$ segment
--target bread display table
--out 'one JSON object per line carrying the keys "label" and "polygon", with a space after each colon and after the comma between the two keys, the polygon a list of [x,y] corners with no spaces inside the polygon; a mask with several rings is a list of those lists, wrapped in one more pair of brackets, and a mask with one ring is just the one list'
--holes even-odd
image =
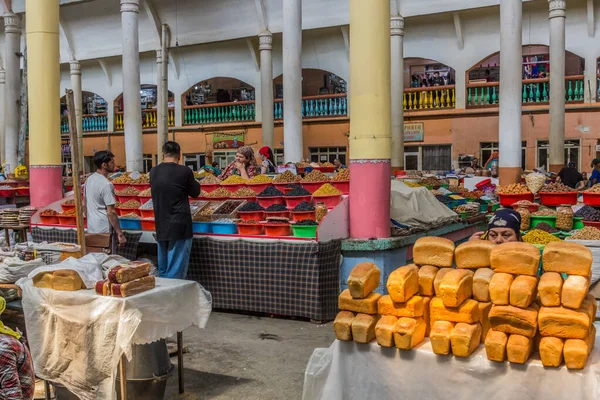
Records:
{"label": "bread display table", "polygon": [[571,400],[591,400],[600,398],[600,341],[596,340],[596,345],[584,370],[580,371],[569,371],[564,366],[560,368],[544,368],[536,354],[526,365],[492,362],[487,360],[484,347],[480,346],[471,357],[464,359],[448,356],[437,356],[432,351],[429,339],[412,351],[400,351],[394,348],[382,348],[374,342],[366,345],[349,342],[336,341],[327,349],[315,349],[306,369],[304,387],[303,400],[322,399],[332,400],[373,399],[423,399],[434,400],[457,399],[470,399]]}

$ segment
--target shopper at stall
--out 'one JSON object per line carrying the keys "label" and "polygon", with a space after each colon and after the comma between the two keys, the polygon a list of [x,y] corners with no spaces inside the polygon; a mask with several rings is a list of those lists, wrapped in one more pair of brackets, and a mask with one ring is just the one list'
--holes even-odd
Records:
{"label": "shopper at stall", "polygon": [[114,243],[121,245],[125,244],[127,241],[120,227],[118,217],[115,206],[116,202],[114,192],[114,188],[108,179],[109,174],[113,173],[115,169],[115,158],[114,154],[107,150],[95,152],[93,160],[96,167],[96,172],[86,179],[85,186],[85,201],[87,212],[87,234],[109,234],[113,236],[107,245],[114,251]]}
{"label": "shopper at stall", "polygon": [[258,150],[262,161],[261,166],[261,174],[276,174],[276,168],[274,162],[274,157],[273,152],[271,148],[267,146],[264,146]]}
{"label": "shopper at stall", "polygon": [[[35,386],[35,378],[33,367],[32,358],[27,347],[24,342],[20,333],[13,330],[7,327],[0,321],[0,399],[29,400],[34,398]],[[4,298],[0,296],[0,316],[6,307],[6,302]]]}
{"label": "shopper at stall", "polygon": [[518,242],[522,241],[520,232],[521,220],[521,215],[517,212],[511,209],[501,209],[496,211],[489,223],[487,232],[477,232],[471,236],[470,240],[487,240],[496,244],[500,244],[508,242]]}
{"label": "shopper at stall", "polygon": [[202,168],[205,170],[216,176],[219,176],[222,172],[222,171],[218,162],[214,161],[211,165],[206,165]]}
{"label": "shopper at stall", "polygon": [[562,182],[565,185],[570,187],[579,189],[583,188],[583,177],[577,170],[574,162],[570,162],[567,167],[564,168],[559,172],[557,180],[558,182]]}
{"label": "shopper at stall", "polygon": [[591,166],[593,169],[592,173],[590,177],[590,186],[592,186],[598,183],[600,183],[600,159],[594,159],[592,162]]}
{"label": "shopper at stall", "polygon": [[343,169],[347,169],[348,167],[342,163],[341,162],[339,158],[336,158],[333,163],[335,165],[335,169],[337,173],[338,172]]}
{"label": "shopper at stall", "polygon": [[164,278],[185,279],[189,263],[193,237],[191,212],[188,197],[196,198],[201,194],[200,185],[194,178],[193,172],[187,167],[179,164],[181,156],[181,149],[178,143],[170,141],[164,144],[162,150],[162,163],[150,170],[150,180],[155,217],[159,276]]}
{"label": "shopper at stall", "polygon": [[260,174],[260,170],[257,164],[254,154],[254,150],[249,146],[243,146],[238,149],[235,157],[235,161],[231,162],[223,171],[219,177],[222,181],[233,175],[238,175],[245,179],[250,179],[259,174]]}

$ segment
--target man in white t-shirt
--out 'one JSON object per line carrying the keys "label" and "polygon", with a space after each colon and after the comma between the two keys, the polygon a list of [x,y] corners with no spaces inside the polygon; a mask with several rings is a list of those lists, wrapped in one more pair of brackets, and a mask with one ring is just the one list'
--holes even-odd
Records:
{"label": "man in white t-shirt", "polygon": [[108,175],[114,172],[115,168],[114,154],[107,150],[95,152],[94,159],[94,163],[97,169],[95,173],[88,177],[85,184],[85,200],[87,212],[87,234],[111,233],[111,226],[113,231],[116,235],[118,244],[121,245],[126,243],[126,239],[120,227],[117,213],[115,207],[116,203],[114,193],[114,188],[108,179]]}

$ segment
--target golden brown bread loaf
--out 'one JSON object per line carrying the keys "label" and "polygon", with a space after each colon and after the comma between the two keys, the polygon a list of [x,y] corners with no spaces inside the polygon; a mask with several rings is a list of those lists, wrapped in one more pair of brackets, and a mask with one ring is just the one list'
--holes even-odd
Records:
{"label": "golden brown bread loaf", "polygon": [[506,358],[506,354],[508,339],[508,335],[502,332],[490,330],[487,335],[484,342],[485,344],[486,353],[488,360],[498,362],[504,362]]}
{"label": "golden brown bread loaf", "polygon": [[540,252],[534,245],[522,242],[508,242],[496,246],[492,249],[490,258],[491,262],[491,267],[494,272],[499,272],[520,275],[525,275],[536,276],[539,268],[539,262],[541,257]]}
{"label": "golden brown bread loaf", "polygon": [[423,296],[435,296],[434,281],[439,269],[438,267],[430,266],[423,266],[418,270],[419,286],[419,294]]}
{"label": "golden brown bread loaf", "polygon": [[379,319],[379,315],[371,315],[360,313],[357,314],[352,323],[352,336],[353,340],[357,343],[361,343],[365,344],[369,343],[375,339],[375,327]]}
{"label": "golden brown bread loaf", "polygon": [[517,334],[532,338],[536,335],[537,329],[538,311],[536,307],[532,306],[526,309],[523,309],[511,306],[500,306],[494,305],[491,310],[489,316],[491,326],[493,330],[510,334]]}
{"label": "golden brown bread loaf", "polygon": [[539,297],[542,305],[548,307],[556,307],[561,305],[561,300],[563,283],[563,279],[560,273],[554,272],[544,272],[541,277],[538,286]]}
{"label": "golden brown bread loaf", "polygon": [[453,270],[452,268],[441,268],[436,275],[434,281],[434,286],[435,296],[439,296],[440,292],[439,288],[442,281],[446,274]]}
{"label": "golden brown bread loaf", "polygon": [[596,317],[595,317],[597,313],[598,303],[594,296],[590,293],[588,293],[584,300],[583,305],[582,303],[582,308],[587,308],[589,303],[589,306],[591,306],[591,317],[594,321]]}
{"label": "golden brown bread loaf", "polygon": [[564,340],[559,338],[551,337],[542,337],[539,343],[539,350],[541,362],[544,367],[558,367],[562,364],[563,360],[563,354]]}
{"label": "golden brown bread loaf", "polygon": [[510,305],[521,308],[528,308],[537,296],[537,292],[538,278],[524,275],[520,275],[515,278],[510,288]]}
{"label": "golden brown bread loaf", "polygon": [[564,348],[563,350],[565,363],[568,369],[573,369],[580,370],[585,368],[589,355],[594,347],[595,342],[596,330],[595,326],[592,324],[589,332],[585,340],[575,339],[569,339],[565,341]]}
{"label": "golden brown bread loaf", "polygon": [[525,364],[530,357],[533,349],[533,339],[525,336],[512,334],[508,339],[507,346],[507,358],[509,362],[519,364]]}
{"label": "golden brown bread loaf", "polygon": [[355,319],[355,315],[353,312],[345,311],[340,311],[337,315],[334,321],[334,331],[337,339],[344,341],[352,341],[352,323]]}
{"label": "golden brown bread loaf", "polygon": [[421,237],[415,243],[413,249],[413,258],[416,265],[430,265],[440,267],[452,267],[453,263],[455,246],[451,240],[439,237]]}
{"label": "golden brown bread loaf", "polygon": [[364,262],[355,266],[352,270],[348,278],[348,286],[351,296],[356,299],[361,299],[366,297],[379,286],[380,280],[380,270],[375,264],[368,262]]}
{"label": "golden brown bread loaf", "polygon": [[491,251],[496,245],[488,241],[479,240],[475,241],[468,241],[458,246],[455,251],[456,264],[458,268],[474,269],[491,267],[490,261]]}
{"label": "golden brown bread loaf", "polygon": [[451,350],[451,335],[454,328],[454,323],[447,321],[436,321],[431,328],[430,336],[430,340],[434,354],[441,355],[446,355],[450,354]]}
{"label": "golden brown bread loaf", "polygon": [[589,289],[590,282],[588,278],[582,276],[570,275],[565,281],[562,290],[561,302],[564,307],[573,309],[577,309],[581,307]]}
{"label": "golden brown bread loaf", "polygon": [[491,302],[490,298],[489,285],[494,273],[490,268],[479,268],[475,273],[473,280],[473,298],[478,301],[485,302]]}
{"label": "golden brown bread loaf", "polygon": [[483,344],[491,327],[489,319],[489,314],[493,305],[491,302],[485,303],[480,301],[478,304],[480,312],[480,317],[479,322],[482,328],[481,343]]}
{"label": "golden brown bread loaf", "polygon": [[378,314],[383,315],[390,315],[398,317],[416,317],[423,316],[424,312],[424,306],[423,297],[419,296],[412,296],[407,302],[401,303],[395,303],[388,294],[380,298],[378,302]]}
{"label": "golden brown bread loaf", "polygon": [[381,294],[373,292],[364,299],[354,299],[351,295],[349,289],[345,289],[340,295],[338,299],[338,307],[340,310],[351,311],[357,313],[373,314],[377,314],[377,301],[381,298]]}
{"label": "golden brown bread loaf", "polygon": [[47,271],[36,274],[32,280],[35,287],[40,288],[47,288],[62,291],[76,291],[85,288],[85,286],[80,276],[76,271],[64,269],[63,270]]}
{"label": "golden brown bread loaf", "polygon": [[445,307],[457,307],[464,302],[464,300],[471,298],[473,286],[473,271],[465,269],[453,269],[444,276],[440,285],[440,294],[437,296],[443,300]]}
{"label": "golden brown bread loaf", "polygon": [[133,296],[152,289],[155,287],[155,276],[146,276],[122,284],[111,284],[111,293],[113,297],[128,297]]}
{"label": "golden brown bread loaf", "polygon": [[424,322],[425,320],[426,328],[425,337],[429,337],[431,328],[430,307],[430,305],[431,297],[423,297],[423,310],[424,308],[423,316]]}
{"label": "golden brown bread loaf", "polygon": [[149,275],[151,270],[151,264],[147,262],[142,262],[132,261],[134,262],[125,263],[122,265],[118,265],[110,269],[108,273],[108,278],[111,283],[116,284],[123,284]]}
{"label": "golden brown bread loaf", "polygon": [[590,327],[594,320],[594,315],[592,314],[593,306],[585,301],[581,309],[575,310],[569,309],[562,307],[542,307],[539,312],[539,328],[542,336],[547,336],[568,339],[585,339],[589,332]]}
{"label": "golden brown bread loaf", "polygon": [[480,312],[478,302],[471,299],[466,300],[458,307],[446,307],[443,302],[439,297],[434,297],[430,302],[430,315],[432,324],[436,321],[443,321],[471,323],[479,322],[480,317]]}
{"label": "golden brown bread loaf", "polygon": [[510,305],[510,288],[514,280],[513,275],[505,273],[494,273],[490,281],[489,286],[490,298],[493,304],[498,305]]}
{"label": "golden brown bread loaf", "polygon": [[481,337],[482,331],[481,326],[478,322],[473,324],[457,323],[454,328],[451,335],[451,346],[453,355],[457,357],[469,357],[478,347],[481,341]]}
{"label": "golden brown bread loaf", "polygon": [[398,318],[390,315],[386,315],[381,317],[377,323],[375,329],[376,340],[379,345],[383,347],[394,347],[394,328],[397,322]]}
{"label": "golden brown bread loaf", "polygon": [[399,318],[394,329],[394,340],[396,348],[403,350],[411,350],[424,340],[426,327],[423,318]]}
{"label": "golden brown bread loaf", "polygon": [[542,254],[543,268],[545,272],[552,272],[565,273],[569,275],[576,275],[589,277],[591,273],[592,259],[592,253],[588,248],[578,243],[574,243],[566,241],[552,242],[546,245]]}
{"label": "golden brown bread loaf", "polygon": [[394,302],[400,303],[408,301],[412,296],[418,293],[419,287],[418,267],[414,264],[401,267],[392,272],[389,276],[386,286],[389,294]]}

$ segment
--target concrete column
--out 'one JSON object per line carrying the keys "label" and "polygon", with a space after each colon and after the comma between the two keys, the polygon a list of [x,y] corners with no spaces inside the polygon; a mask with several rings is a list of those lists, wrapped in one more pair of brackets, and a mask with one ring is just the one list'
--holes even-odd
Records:
{"label": "concrete column", "polygon": [[81,66],[79,61],[74,60],[70,62],[70,70],[71,82],[74,98],[77,132],[78,132],[79,144],[80,166],[84,174],[85,172],[85,167],[83,151],[83,116],[82,109],[83,105],[82,86],[82,79]]}
{"label": "concrete column", "polygon": [[465,68],[461,66],[461,67],[455,69],[455,109],[465,109],[467,100],[466,89],[467,80],[466,77],[467,73]]}
{"label": "concrete column", "polygon": [[167,33],[168,30],[167,25],[162,25],[161,48],[157,50],[158,80],[157,78],[158,85],[157,89],[158,93],[157,122],[157,139],[158,157],[159,163],[161,158],[163,144],[168,141],[168,121],[169,117],[168,100],[168,62]]}
{"label": "concrete column", "polygon": [[60,118],[60,72],[59,49],[59,0],[26,0],[26,6],[28,58],[29,135],[31,206],[42,207],[59,200],[63,197],[62,180]]}
{"label": "concrete column", "polygon": [[143,171],[142,119],[141,114],[140,87],[140,72],[138,26],[139,4],[139,0],[121,0],[121,13],[123,48],[122,64],[123,74],[124,133],[125,139],[126,166],[127,171]]}
{"label": "concrete column", "polygon": [[390,19],[390,0],[350,0],[350,81],[352,90],[350,120],[350,197],[350,235],[354,238],[381,238],[390,236],[390,202],[391,168],[390,163],[392,143],[391,136],[391,92],[390,87],[391,53],[390,49],[391,43],[389,27]]}
{"label": "concrete column", "polygon": [[549,0],[550,38],[550,124],[549,147],[549,170],[555,172],[559,172],[564,166],[565,114],[565,36],[566,0]]}
{"label": "concrete column", "polygon": [[403,107],[404,87],[404,54],[403,50],[404,32],[404,18],[400,16],[391,17],[391,116],[392,120],[391,125],[392,146],[391,163],[392,169],[400,170],[404,168],[404,111]]}
{"label": "concrete column", "polygon": [[284,153],[286,162],[300,162],[303,158],[302,115],[302,67],[301,63],[302,43],[302,0],[285,0],[283,4],[283,82],[284,98],[283,102],[284,116]]}
{"label": "concrete column", "polygon": [[5,95],[5,70],[0,65],[0,162],[5,161],[5,121],[4,117]]}
{"label": "concrete column", "polygon": [[502,186],[520,181],[521,167],[521,146],[522,128],[521,124],[522,102],[522,0],[501,0],[500,7],[500,91],[502,98],[499,107],[499,176]]}
{"label": "concrete column", "polygon": [[260,67],[261,81],[261,108],[262,130],[262,141],[264,146],[274,147],[274,110],[273,79],[272,48],[272,33],[267,30],[259,34]]}
{"label": "concrete column", "polygon": [[20,65],[21,37],[20,17],[13,13],[8,13],[4,15],[5,33],[5,47],[4,58],[6,80],[5,87],[5,95],[4,110],[5,120],[4,124],[5,134],[5,160],[10,166],[10,173],[18,166],[18,139],[19,129],[20,107],[21,74]]}

